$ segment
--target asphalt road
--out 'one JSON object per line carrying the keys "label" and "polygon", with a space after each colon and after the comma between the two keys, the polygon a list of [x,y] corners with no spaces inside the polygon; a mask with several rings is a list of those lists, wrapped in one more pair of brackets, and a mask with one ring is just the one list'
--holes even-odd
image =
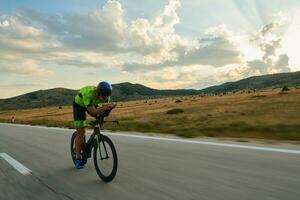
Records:
{"label": "asphalt road", "polygon": [[[296,153],[269,151],[261,149],[249,149],[241,147],[220,146],[208,144],[180,142],[182,140],[167,140],[138,137],[131,137],[124,135],[109,135],[116,147],[119,159],[118,173],[113,182],[107,184],[101,181],[96,173],[91,159],[84,170],[75,170],[69,154],[70,136],[74,130],[0,124],[0,153],[5,153],[24,165],[32,171],[29,175],[22,175],[5,160],[0,158],[0,200],[24,199],[28,200],[41,199],[82,199],[87,200],[91,199],[128,200],[178,199],[213,200],[226,199],[231,200],[260,199],[264,200],[273,199],[287,200],[300,198],[300,149],[295,147]],[[272,148],[282,148],[282,146],[271,145]],[[252,145],[244,142],[239,145]]]}

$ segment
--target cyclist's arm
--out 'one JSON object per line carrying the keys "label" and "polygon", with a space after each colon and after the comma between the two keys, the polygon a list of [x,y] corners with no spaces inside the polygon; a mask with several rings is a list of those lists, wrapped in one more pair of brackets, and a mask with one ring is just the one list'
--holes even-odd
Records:
{"label": "cyclist's arm", "polygon": [[97,108],[94,106],[87,106],[87,109],[89,113],[93,116],[96,116],[102,112],[106,110],[112,109],[116,107],[116,104],[112,103],[110,103],[106,105],[101,107]]}

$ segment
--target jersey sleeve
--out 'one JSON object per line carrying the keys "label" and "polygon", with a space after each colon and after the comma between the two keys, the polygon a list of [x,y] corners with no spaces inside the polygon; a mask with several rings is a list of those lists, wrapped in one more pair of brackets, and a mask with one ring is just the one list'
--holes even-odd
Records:
{"label": "jersey sleeve", "polygon": [[87,98],[87,99],[84,100],[84,105],[87,107],[92,106],[92,104],[91,100]]}
{"label": "jersey sleeve", "polygon": [[83,93],[83,100],[84,106],[88,107],[93,105],[92,102],[92,97],[89,93],[85,93],[84,95]]}

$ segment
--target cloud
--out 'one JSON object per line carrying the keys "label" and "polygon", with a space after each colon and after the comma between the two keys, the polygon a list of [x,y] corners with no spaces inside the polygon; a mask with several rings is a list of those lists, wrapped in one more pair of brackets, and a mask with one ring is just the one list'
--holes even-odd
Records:
{"label": "cloud", "polygon": [[281,52],[282,48],[282,40],[283,34],[278,33],[281,29],[285,28],[286,22],[286,17],[280,14],[278,20],[266,25],[258,31],[252,41],[255,42],[263,53],[262,59],[258,60],[253,60],[248,62],[248,65],[254,69],[258,70],[262,74],[285,72],[290,71],[289,64],[289,58],[287,54]]}
{"label": "cloud", "polygon": [[182,42],[184,42],[182,38],[177,34],[175,32],[174,26],[179,23],[180,20],[178,16],[176,11],[180,6],[180,2],[177,0],[169,0],[167,5],[155,16],[150,20],[142,18],[133,21],[130,25],[128,29],[128,33],[127,38],[129,43],[128,46],[133,49],[144,54],[154,54],[157,52],[161,53],[168,52]]}
{"label": "cloud", "polygon": [[[6,29],[5,35],[0,33],[3,39],[0,51],[18,52],[24,54],[33,59],[46,62],[51,62],[60,65],[70,65],[80,67],[101,67],[109,65],[109,63],[121,63],[124,57],[137,57],[141,58],[149,63],[160,62],[173,58],[175,54],[172,50],[179,45],[184,46],[188,46],[190,41],[182,37],[175,33],[174,26],[179,23],[179,18],[176,11],[180,6],[179,0],[169,0],[167,5],[151,19],[140,18],[127,23],[125,19],[126,12],[118,1],[109,1],[104,5],[102,9],[82,14],[74,13],[49,14],[40,12],[30,9],[19,9],[14,16],[8,17],[10,19],[1,22],[0,30]],[[81,58],[86,57],[93,53],[99,56],[98,62],[85,60],[84,63]],[[20,40],[16,40],[16,37],[10,37],[15,32],[20,33]],[[24,39],[27,35],[32,36],[28,38]],[[58,54],[61,56],[55,57],[52,56]]]}
{"label": "cloud", "polygon": [[213,85],[220,84],[225,82],[239,80],[245,77],[259,75],[259,71],[251,69],[252,68],[245,64],[234,64],[232,65],[228,65],[223,67],[217,68],[210,66],[198,65],[182,66],[168,67],[154,71],[145,72],[139,77],[138,81],[144,84],[152,87],[164,89],[169,88],[196,88],[201,89]]}
{"label": "cloud", "polygon": [[45,86],[39,83],[26,83],[28,84],[24,83],[26,84],[8,84],[0,85],[0,88],[9,88],[7,87],[12,88],[23,88],[38,87]]}
{"label": "cloud", "polygon": [[144,73],[140,75],[137,81],[155,88],[165,89],[170,88],[187,88],[191,87],[194,83],[202,79],[203,75],[199,69],[204,69],[207,67],[203,66],[183,66],[179,67],[177,66],[175,67],[168,67],[161,69],[153,71],[144,72]]}
{"label": "cloud", "polygon": [[111,57],[107,55],[103,55],[98,53],[92,52],[70,52],[58,51],[56,52],[52,52],[46,55],[42,60],[46,62],[53,63],[63,66],[72,66],[82,68],[87,68],[91,67],[95,68],[106,67],[111,67],[109,66],[117,67],[121,65],[122,63],[116,60],[115,60],[113,56]]}
{"label": "cloud", "polygon": [[[234,81],[245,78],[251,76],[256,76],[265,74],[269,74],[285,72],[290,72],[291,70],[289,63],[289,56],[283,51],[282,46],[282,39],[286,30],[287,26],[287,17],[280,13],[275,16],[278,19],[264,26],[255,33],[254,37],[248,36],[250,42],[257,46],[258,50],[256,51],[261,51],[261,57],[256,59],[246,60],[245,57],[239,62],[235,63],[232,67],[224,68],[226,70],[221,70],[217,72],[212,76],[205,77],[211,80],[212,83],[217,84],[224,82],[230,81]],[[240,49],[242,54],[242,49]]]}
{"label": "cloud", "polygon": [[[177,88],[183,87],[194,88],[201,88],[216,84],[220,84],[224,82],[239,80],[251,76],[256,76],[264,74],[286,72],[290,71],[288,55],[282,51],[281,44],[283,34],[279,32],[285,25],[281,19],[265,26],[260,29],[255,35],[254,40],[249,34],[247,38],[251,43],[257,46],[257,51],[261,51],[261,57],[253,60],[246,60],[242,50],[239,45],[239,37],[234,36],[225,26],[214,27],[209,29],[206,33],[208,37],[199,39],[199,44],[197,48],[186,52],[184,48],[176,49],[180,56],[174,61],[167,61],[161,64],[149,65],[140,65],[140,69],[144,69],[144,67],[149,67],[149,69],[141,71],[142,79],[146,84],[164,87],[167,85]],[[131,70],[140,71],[137,64],[131,66]],[[204,69],[213,68],[210,74]],[[204,77],[202,71],[206,71]]]}
{"label": "cloud", "polygon": [[39,66],[39,62],[35,59],[28,56],[31,54],[40,54],[43,48],[43,40],[42,42],[43,31],[40,29],[25,24],[16,17],[14,16],[4,16],[0,21],[0,69],[1,75],[8,74],[30,75],[43,76],[48,76],[53,73],[48,70],[43,69]]}
{"label": "cloud", "polygon": [[26,25],[16,18],[16,17],[13,16],[9,17],[1,21],[0,19],[0,51],[9,52],[36,52],[42,49],[42,32],[40,29],[34,28],[36,27]]}
{"label": "cloud", "polygon": [[[1,24],[7,29],[2,41],[7,43],[5,50],[14,47],[11,51],[18,52],[26,55],[32,59],[41,62],[50,62],[58,65],[84,67],[104,67],[112,63],[118,67],[124,65],[123,70],[128,72],[139,70],[150,71],[161,67],[199,65],[210,65],[216,67],[221,67],[225,65],[240,62],[240,53],[232,40],[230,33],[224,25],[208,30],[206,38],[192,39],[181,36],[175,32],[175,27],[180,21],[177,11],[181,3],[177,0],[169,0],[167,5],[153,17],[150,19],[139,18],[128,23],[125,19],[126,12],[118,1],[108,1],[101,10],[91,12],[83,14],[72,13],[56,14],[48,14],[42,13],[29,9],[19,9],[15,15],[9,19],[12,22],[4,21]],[[25,33],[21,31],[19,38],[25,38],[24,35],[30,35],[29,40],[15,40],[15,37],[9,37],[10,33],[15,31],[10,27],[13,23],[16,30],[26,29]],[[134,62],[129,62],[128,57],[136,58]],[[26,47],[32,48],[29,52]]]}
{"label": "cloud", "polygon": [[[96,45],[100,42],[95,41],[91,35],[98,35],[92,30],[85,30],[86,26],[95,27],[95,29],[101,30],[101,25],[106,28],[107,33],[101,33],[107,37],[101,39],[105,40],[113,35],[116,31],[109,30],[109,27],[118,29],[122,22],[115,20],[114,23],[110,23],[113,17],[118,18],[118,13],[114,10],[122,10],[118,2],[108,2],[100,13],[92,12],[81,18],[75,14],[72,18],[72,14],[66,15],[63,20],[60,15],[50,15],[39,13],[33,10],[19,10],[15,15],[9,16],[2,16],[0,20],[0,71],[4,73],[28,75],[35,75],[40,76],[44,73],[46,76],[51,74],[49,70],[45,70],[40,67],[40,63],[47,63],[65,66],[90,67],[100,67],[110,65],[119,65],[117,61],[112,57],[103,53],[95,53],[93,47],[89,47],[89,44],[99,47],[108,48],[107,44]],[[79,43],[72,40],[78,32],[76,32],[76,27],[81,30],[85,37]],[[106,25],[99,23],[97,26],[91,22],[91,19],[102,22],[109,23]],[[91,17],[89,22],[84,26],[84,19]],[[75,34],[69,34],[73,29]],[[76,46],[68,45],[69,42]],[[99,35],[96,37],[100,38],[103,36]],[[71,25],[67,26],[66,21]],[[76,22],[76,16],[79,21]]]}
{"label": "cloud", "polygon": [[40,77],[45,77],[53,75],[53,72],[50,71],[39,67],[37,63],[33,60],[24,58],[20,58],[13,56],[6,56],[0,55],[0,61],[1,59],[0,65],[0,69],[1,75],[9,74],[28,75],[34,75]]}
{"label": "cloud", "polygon": [[125,11],[123,9],[121,5],[118,1],[108,1],[101,10],[94,11],[84,14],[71,13],[59,14],[48,14],[42,13],[29,9],[20,9],[17,14],[19,18],[31,24],[34,24],[44,30],[48,33],[48,37],[59,41],[64,48],[71,49],[75,49],[78,51],[90,51],[113,52],[120,50],[120,46],[123,40],[125,30],[127,25],[124,18]]}
{"label": "cloud", "polygon": [[174,46],[180,39],[180,35],[175,34],[174,27],[179,21],[176,11],[180,4],[179,0],[170,0],[163,10],[155,16],[151,20],[140,18],[128,23],[125,19],[126,12],[122,7],[121,3],[113,0],[108,0],[102,9],[82,14],[74,13],[52,14],[41,13],[31,9],[19,9],[17,15],[18,19],[24,21],[29,25],[38,27],[44,31],[47,40],[55,40],[67,51],[73,50],[80,51],[95,52],[105,54],[110,54],[134,52],[144,54],[142,55],[154,54],[158,51],[161,52],[166,51]]}
{"label": "cloud", "polygon": [[[282,37],[284,33],[286,22],[282,14],[277,15],[279,19],[264,26],[254,34],[237,29],[233,29],[230,25],[222,25],[211,27],[200,37],[187,37],[177,32],[176,27],[180,22],[178,11],[181,5],[179,0],[169,0],[167,4],[151,18],[140,18],[129,21],[126,15],[126,11],[118,1],[110,0],[105,3],[103,8],[85,13],[63,13],[55,14],[43,13],[30,9],[19,9],[14,15],[2,15],[0,19],[0,71],[4,74],[35,75],[50,74],[40,65],[45,64],[62,67],[74,66],[78,68],[91,67],[101,69],[113,67],[124,72],[134,72],[138,80],[143,83],[161,88],[176,87],[201,87],[207,84],[217,83],[228,80],[234,80],[253,75],[289,71],[289,65],[290,59],[287,53],[282,50]],[[256,21],[248,15],[250,22]],[[262,13],[256,13],[256,18]]]}
{"label": "cloud", "polygon": [[258,70],[259,72],[259,74],[265,74],[276,73],[285,72],[289,72],[291,71],[289,67],[289,58],[286,54],[282,54],[278,56],[278,60],[275,62],[271,63],[267,63],[261,60],[255,60],[248,62],[248,64],[251,68],[253,70]]}
{"label": "cloud", "polygon": [[201,65],[209,65],[215,67],[220,67],[232,64],[241,62],[241,53],[232,39],[231,32],[227,29],[225,25],[219,25],[221,26],[211,28],[207,30],[206,36],[208,37],[199,39],[197,43],[192,47],[187,45],[185,46],[179,44],[170,51],[175,54],[175,59],[165,61],[165,62],[153,64],[146,64],[142,62],[131,63],[125,64],[124,70],[129,71],[145,71],[154,70],[163,67],[178,66]]}
{"label": "cloud", "polygon": [[283,70],[285,69],[286,71],[290,71],[289,64],[289,59],[288,55],[284,54],[280,54],[282,55],[279,55],[278,60],[274,63],[273,67],[276,68],[283,69]]}

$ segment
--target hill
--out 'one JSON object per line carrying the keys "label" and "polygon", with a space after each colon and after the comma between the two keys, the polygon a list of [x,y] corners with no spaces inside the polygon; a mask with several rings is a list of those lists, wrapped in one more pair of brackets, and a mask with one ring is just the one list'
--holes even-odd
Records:
{"label": "hill", "polygon": [[0,110],[20,109],[31,108],[36,108],[50,106],[71,105],[72,101],[72,100],[77,92],[76,90],[72,90],[63,88],[53,88],[55,89],[44,90],[40,90],[33,92],[32,92],[18,96],[6,99],[1,99],[0,102]]}
{"label": "hill", "polygon": [[142,99],[157,98],[169,96],[179,96],[190,95],[194,95],[198,94],[198,90],[190,89],[183,89],[167,90],[163,90],[153,89],[140,84],[134,84],[127,82],[123,83],[113,85],[113,92],[112,97],[113,101],[118,101],[135,100]]}
{"label": "hill", "polygon": [[300,86],[300,71],[297,72],[283,73],[268,75],[259,76],[255,76],[247,78],[234,82],[229,82],[216,86],[209,87],[201,90],[199,92],[204,94],[213,93],[215,94],[227,92],[234,92],[244,90],[254,90],[278,88],[285,86],[291,87]]}
{"label": "hill", "polygon": [[[201,90],[189,89],[161,90],[150,88],[140,84],[133,84],[128,82],[116,84],[113,84],[113,90],[112,101],[123,101],[145,99],[158,98],[170,96],[179,96],[205,94],[217,94],[227,92],[235,92],[243,90],[254,90],[277,88],[285,86],[291,87],[296,86],[300,86],[300,71],[298,72],[285,73],[250,77],[234,82],[229,82],[216,86],[209,87]],[[0,99],[0,110],[34,108],[50,106],[54,106],[71,105],[74,97],[78,91],[64,88],[53,88],[55,89],[41,90],[6,99]]]}
{"label": "hill", "polygon": [[[20,109],[31,108],[36,108],[50,106],[54,106],[71,105],[73,101],[74,96],[77,94],[78,90],[74,90],[63,88],[56,88],[52,89],[46,90],[41,90],[6,99],[0,99],[0,110]],[[113,88],[112,101],[123,101],[143,99],[156,98],[164,97],[169,96],[174,96],[193,95],[198,94],[198,91],[193,89],[187,90],[183,89],[175,90],[160,90],[154,89],[138,84],[134,84],[126,82],[125,83],[113,84]]]}

